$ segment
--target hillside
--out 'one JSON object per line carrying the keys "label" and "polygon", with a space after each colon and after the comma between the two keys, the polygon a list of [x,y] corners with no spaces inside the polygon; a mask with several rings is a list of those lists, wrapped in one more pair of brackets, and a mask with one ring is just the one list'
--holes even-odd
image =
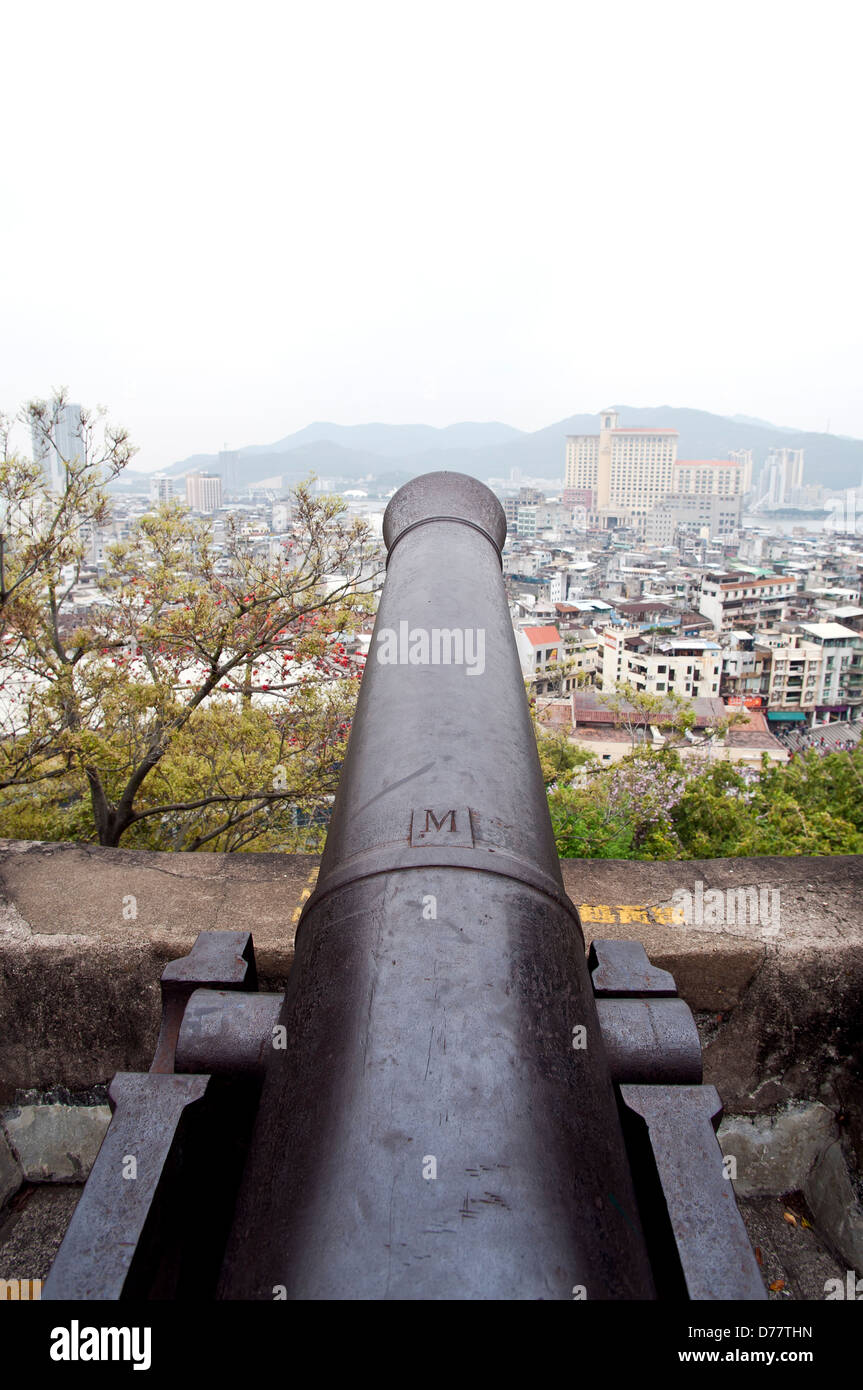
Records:
{"label": "hillside", "polygon": [[[598,432],[599,414],[577,414],[534,432],[523,432],[501,423],[462,423],[439,429],[424,425],[369,424],[349,426],[318,422],[269,445],[252,445],[239,451],[240,482],[244,486],[279,473],[292,482],[312,472],[320,476],[345,480],[396,473],[408,476],[437,469],[461,471],[483,479],[508,476],[513,468],[528,476],[563,477],[566,434]],[[725,417],[693,409],[669,407],[636,407],[618,405],[622,426],[668,426],[679,430],[679,458],[724,458],[732,450],[752,448],[757,472],[772,446],[805,449],[805,479],[838,489],[859,485],[863,471],[863,441],[822,433],[813,433],[741,417]],[[198,454],[173,465],[167,472],[176,476],[197,468],[220,473],[219,456]]]}

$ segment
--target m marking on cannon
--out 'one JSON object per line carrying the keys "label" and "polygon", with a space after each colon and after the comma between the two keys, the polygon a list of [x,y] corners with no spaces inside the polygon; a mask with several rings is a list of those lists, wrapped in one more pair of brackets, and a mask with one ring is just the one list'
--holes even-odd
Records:
{"label": "m marking on cannon", "polygon": [[473,848],[474,842],[470,812],[467,807],[440,809],[423,807],[414,809],[411,818],[410,843],[412,847],[441,846],[456,848]]}

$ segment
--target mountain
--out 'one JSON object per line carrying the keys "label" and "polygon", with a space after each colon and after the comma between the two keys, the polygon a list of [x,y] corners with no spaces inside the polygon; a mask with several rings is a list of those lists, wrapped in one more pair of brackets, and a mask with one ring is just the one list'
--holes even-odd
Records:
{"label": "mountain", "polygon": [[[440,429],[420,424],[390,425],[379,423],[347,426],[319,421],[269,445],[253,445],[239,450],[237,481],[242,487],[278,474],[293,483],[313,472],[322,477],[349,480],[386,475],[410,476],[439,469],[464,472],[485,480],[490,477],[507,478],[514,468],[526,476],[563,477],[566,434],[598,433],[598,414],[577,414],[531,433],[498,422],[480,423],[465,422]],[[617,406],[622,427],[673,427],[679,431],[678,458],[685,459],[725,458],[731,450],[752,449],[756,474],[772,446],[805,449],[805,479],[836,489],[858,486],[863,474],[863,441],[830,434],[803,431],[745,417],[728,417],[688,408]],[[221,473],[219,455],[194,455],[165,470],[175,476],[197,469]]]}
{"label": "mountain", "polygon": [[124,468],[117,477],[108,483],[108,491],[118,491],[144,493],[149,492],[150,482],[153,474]]}
{"label": "mountain", "polygon": [[400,458],[439,450],[474,449],[510,442],[523,436],[524,432],[500,423],[462,423],[440,428],[423,425],[390,425],[378,423],[350,426],[319,422],[308,426],[272,445],[254,446],[241,450],[244,457],[266,452],[275,454],[293,451],[310,443],[326,442],[382,456]]}
{"label": "mountain", "polygon": [[728,417],[735,422],[744,424],[753,425],[779,431],[783,433],[795,433],[794,427],[782,426],[778,426],[758,418],[740,414]]}

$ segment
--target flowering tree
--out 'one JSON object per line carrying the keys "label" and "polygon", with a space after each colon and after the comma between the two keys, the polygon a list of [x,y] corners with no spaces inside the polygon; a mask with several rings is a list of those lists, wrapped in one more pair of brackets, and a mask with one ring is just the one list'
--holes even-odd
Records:
{"label": "flowering tree", "polygon": [[815,750],[784,765],[763,757],[760,769],[701,758],[683,758],[673,749],[640,748],[612,768],[589,767],[583,785],[554,788],[549,797],[558,850],[565,857],[648,859],[682,859],[774,855],[863,854],[863,746],[820,756]]}
{"label": "flowering tree", "polygon": [[[68,399],[62,390],[51,401],[33,400],[14,418],[0,413],[0,627],[0,636],[5,636],[15,617],[16,605],[24,600],[33,585],[39,583],[46,569],[73,562],[79,549],[82,526],[104,523],[109,513],[109,501],[103,486],[122,469],[136,452],[125,429],[104,422],[105,411],[81,411],[73,449],[66,448],[55,491],[47,487],[42,456],[59,455],[58,421]],[[32,460],[17,453],[11,444],[15,424],[27,427],[40,457]]]}
{"label": "flowering tree", "polygon": [[6,833],[33,834],[42,823],[50,834],[179,849],[287,846],[303,826],[321,819],[337,780],[363,660],[349,652],[350,637],[369,612],[371,596],[359,590],[370,569],[370,540],[364,524],[346,520],[339,498],[314,496],[306,485],[295,492],[293,536],[275,556],[228,519],[224,547],[215,547],[211,524],[172,503],[141,519],[129,539],[111,549],[107,572],[98,584],[99,601],[81,615],[72,602],[86,552],[80,521],[104,515],[91,485],[79,495],[64,544],[44,549],[28,583],[17,586],[3,661],[0,725],[0,824]]}
{"label": "flowering tree", "polygon": [[611,768],[595,763],[589,768],[583,784],[574,788],[559,788],[550,794],[550,808],[559,852],[566,857],[603,858],[673,858],[680,848],[673,826],[673,812],[690,777],[700,769],[685,764],[673,750],[657,752],[649,748],[637,750]]}

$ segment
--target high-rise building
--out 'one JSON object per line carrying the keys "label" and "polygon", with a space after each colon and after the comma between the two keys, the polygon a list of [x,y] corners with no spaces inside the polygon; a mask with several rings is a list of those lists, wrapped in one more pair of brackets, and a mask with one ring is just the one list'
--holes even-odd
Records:
{"label": "high-rise building", "polygon": [[745,494],[751,491],[753,472],[753,458],[751,449],[742,449],[729,452],[729,459],[741,465],[742,469],[742,493]]}
{"label": "high-rise building", "polygon": [[724,460],[678,460],[674,467],[672,491],[677,494],[728,497],[740,496],[743,492],[743,466],[738,461]]}
{"label": "high-rise building", "polygon": [[33,422],[31,431],[33,459],[41,465],[47,489],[56,496],[63,490],[67,468],[77,461],[82,462],[85,457],[85,443],[83,435],[80,404],[67,403],[61,407],[55,405],[45,428],[37,421]]}
{"label": "high-rise building", "polygon": [[224,490],[229,493],[237,490],[239,479],[239,451],[223,449],[218,456],[218,464],[223,483]]}
{"label": "high-rise building", "polygon": [[718,495],[714,493],[679,493],[669,494],[654,507],[645,523],[645,540],[652,545],[672,545],[678,531],[691,534],[698,533],[706,526],[708,537],[719,541],[735,536],[739,529],[741,518],[741,497]]}
{"label": "high-rise building", "polygon": [[193,511],[204,513],[210,513],[222,507],[222,481],[219,476],[196,472],[185,475],[186,502]]}
{"label": "high-rise building", "polygon": [[790,497],[792,490],[802,487],[803,483],[804,459],[804,449],[797,449],[783,448],[772,451],[778,459],[786,480],[786,496]]}
{"label": "high-rise building", "polygon": [[150,502],[157,503],[170,501],[174,493],[173,480],[164,473],[157,473],[151,476],[150,485]]}
{"label": "high-rise building", "polygon": [[781,507],[796,501],[803,482],[804,451],[785,448],[775,448],[770,451],[759,479],[758,489],[759,495],[759,504],[768,508]]}
{"label": "high-rise building", "polygon": [[673,490],[673,471],[677,454],[678,432],[671,428],[618,428],[618,414],[611,409],[601,413],[599,435],[567,436],[566,473],[565,485],[567,489],[591,489],[601,524],[641,524],[659,499]]}

